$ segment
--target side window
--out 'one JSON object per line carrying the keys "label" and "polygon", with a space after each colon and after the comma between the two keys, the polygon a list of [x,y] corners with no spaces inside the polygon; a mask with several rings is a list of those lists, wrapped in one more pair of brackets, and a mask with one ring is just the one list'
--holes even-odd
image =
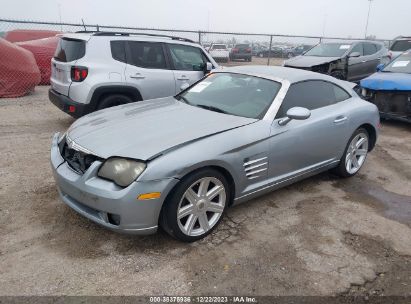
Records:
{"label": "side window", "polygon": [[163,49],[161,43],[144,42],[136,41],[128,41],[129,48],[130,52],[130,58],[127,59],[128,63],[139,67],[155,69],[166,69],[166,63]]}
{"label": "side window", "polygon": [[369,43],[364,43],[364,54],[365,56],[375,54],[377,52],[377,48],[376,45]]}
{"label": "side window", "polygon": [[176,70],[197,71],[202,71],[206,62],[205,57],[200,48],[184,45],[169,44],[171,58],[173,63]]}
{"label": "side window", "polygon": [[125,43],[125,41],[111,41],[110,43],[111,47],[111,51],[113,59],[126,63]]}
{"label": "side window", "polygon": [[276,118],[280,118],[285,117],[288,110],[293,107],[303,107],[312,110],[330,105],[335,103],[336,101],[335,85],[324,81],[314,80],[312,81],[307,81],[294,84],[290,87],[276,116]]}
{"label": "side window", "polygon": [[336,85],[331,84],[329,84],[333,86],[333,88],[335,96],[335,102],[340,102],[348,99],[352,97],[352,96],[345,91],[345,90],[340,87]]}
{"label": "side window", "polygon": [[359,43],[355,45],[350,53],[359,52],[361,57],[362,56],[364,55],[363,47],[363,44],[361,43]]}

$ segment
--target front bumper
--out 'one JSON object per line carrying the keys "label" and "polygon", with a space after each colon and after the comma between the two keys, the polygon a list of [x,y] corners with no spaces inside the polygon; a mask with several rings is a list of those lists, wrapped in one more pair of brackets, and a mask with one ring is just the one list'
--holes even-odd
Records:
{"label": "front bumper", "polygon": [[[75,118],[78,118],[87,114],[91,112],[92,110],[91,105],[89,104],[84,104],[76,102],[64,95],[60,94],[54,90],[50,88],[48,93],[49,99],[54,105],[64,112],[69,114],[70,115]],[[74,111],[70,111],[70,109],[74,109]]]}
{"label": "front bumper", "polygon": [[[164,179],[152,181],[136,182],[125,188],[120,188],[111,182],[97,177],[97,172],[101,164],[98,160],[94,162],[82,176],[71,169],[62,157],[59,150],[58,145],[59,134],[58,133],[53,136],[51,151],[51,162],[53,174],[56,182],[61,200],[67,205],[82,215],[96,223],[101,225],[111,230],[125,233],[146,235],[157,232],[159,215],[165,198],[170,190],[177,184],[178,180],[173,178]],[[157,199],[145,200],[138,200],[137,197],[141,194],[150,192],[161,192],[161,197]],[[113,221],[113,219],[119,219],[119,221]]]}

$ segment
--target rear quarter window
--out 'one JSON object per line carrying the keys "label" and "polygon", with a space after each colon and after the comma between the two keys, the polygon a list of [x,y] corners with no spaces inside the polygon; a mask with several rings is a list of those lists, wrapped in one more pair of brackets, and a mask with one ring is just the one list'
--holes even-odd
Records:
{"label": "rear quarter window", "polygon": [[125,45],[125,41],[111,41],[110,43],[111,47],[111,51],[113,59],[114,59],[121,62],[126,63],[126,56]]}
{"label": "rear quarter window", "polygon": [[65,62],[69,62],[77,60],[83,57],[84,57],[86,49],[86,41],[82,40],[67,38],[61,38],[55,52],[54,59],[58,61]]}

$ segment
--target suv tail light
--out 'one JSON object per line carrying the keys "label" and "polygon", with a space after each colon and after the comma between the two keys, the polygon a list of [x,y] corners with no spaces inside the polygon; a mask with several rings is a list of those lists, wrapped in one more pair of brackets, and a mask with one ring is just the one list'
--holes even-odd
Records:
{"label": "suv tail light", "polygon": [[71,80],[74,82],[81,82],[85,80],[88,74],[88,68],[85,67],[73,66],[71,68]]}
{"label": "suv tail light", "polygon": [[234,53],[236,53],[240,50],[237,48],[233,48],[232,51]]}

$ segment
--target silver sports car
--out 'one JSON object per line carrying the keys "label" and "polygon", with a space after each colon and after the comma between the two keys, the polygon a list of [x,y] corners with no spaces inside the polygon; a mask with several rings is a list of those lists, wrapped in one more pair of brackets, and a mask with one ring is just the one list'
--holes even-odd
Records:
{"label": "silver sports car", "polygon": [[51,164],[60,195],[64,203],[91,220],[113,230],[139,234],[154,233],[159,226],[173,236],[184,241],[194,241],[204,237],[217,227],[228,207],[329,169],[344,177],[353,176],[359,171],[376,142],[379,124],[379,114],[376,106],[359,98],[352,88],[352,84],[324,75],[302,70],[278,67],[248,66],[225,69],[208,75],[176,96],[118,106],[90,114],[76,121],[64,135],[54,134],[51,150]]}

